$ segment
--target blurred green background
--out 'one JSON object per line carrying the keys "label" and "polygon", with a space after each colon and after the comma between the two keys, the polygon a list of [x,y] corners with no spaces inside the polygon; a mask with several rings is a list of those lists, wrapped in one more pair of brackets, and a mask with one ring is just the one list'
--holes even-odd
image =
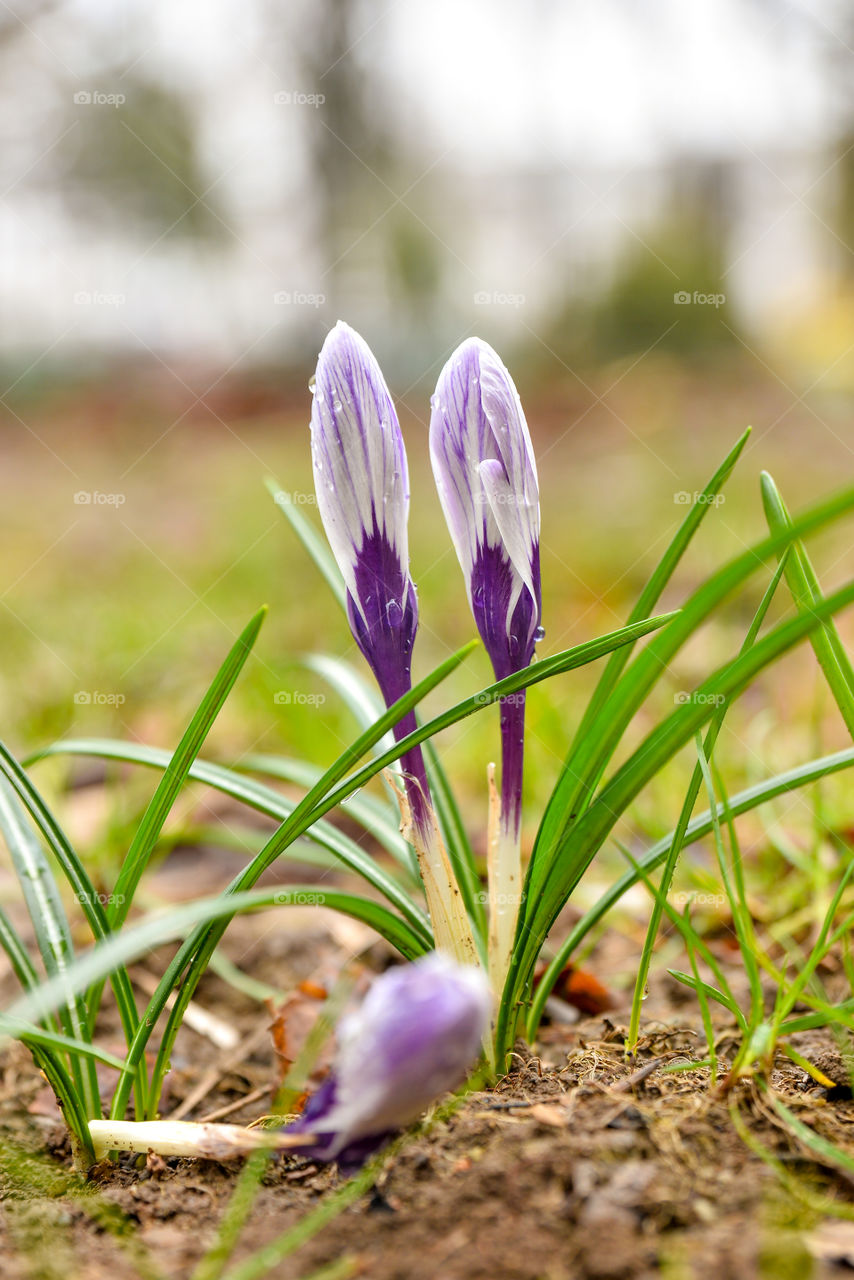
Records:
{"label": "blurred green background", "polygon": [[[359,660],[344,623],[262,483],[269,474],[315,519],[308,448],[309,378],[325,331],[340,315],[361,330],[380,358],[399,407],[412,472],[411,558],[422,610],[415,671],[422,674],[474,632],[432,484],[426,444],[430,392],[444,359],[471,332],[494,343],[517,379],[541,465],[545,654],[619,626],[695,492],[749,423],[755,430],[722,506],[711,514],[665,604],[673,605],[713,567],[763,534],[757,475],[769,468],[794,509],[850,480],[854,435],[854,119],[850,93],[854,6],[739,0],[686,6],[655,0],[639,15],[629,3],[448,3],[321,0],[290,5],[31,3],[5,9],[0,37],[4,72],[2,381],[0,715],[3,735],[20,755],[58,737],[109,733],[172,746],[234,636],[262,601],[271,606],[256,652],[214,731],[207,752],[232,761],[249,750],[296,752],[326,763],[352,731],[346,710],[298,660],[313,649]],[[795,655],[742,702],[722,747],[734,784],[845,743],[807,654]],[[530,695],[529,835],[579,713],[589,676],[579,672]],[[497,749],[492,711],[449,734],[443,746],[473,829],[485,818],[484,768]],[[661,710],[739,643],[761,585],[756,583],[667,675],[652,709]],[[669,829],[678,813],[679,790],[660,783],[640,802],[635,822],[652,833]],[[815,558],[827,588],[851,574],[850,537],[839,531],[817,540]],[[429,703],[437,709],[488,680],[488,664],[479,653]]]}

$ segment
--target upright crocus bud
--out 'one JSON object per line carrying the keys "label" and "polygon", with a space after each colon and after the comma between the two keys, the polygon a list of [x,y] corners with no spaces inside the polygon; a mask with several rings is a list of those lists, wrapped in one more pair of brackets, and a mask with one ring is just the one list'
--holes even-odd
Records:
{"label": "upright crocus bud", "polygon": [[[473,337],[459,346],[441,372],[432,404],[430,450],[440,500],[464,576],[471,609],[498,680],[529,666],[536,644],[542,634],[539,547],[540,518],[537,472],[531,441],[518,393],[507,369],[489,344]],[[492,826],[490,842],[490,962],[494,984],[503,984],[514,934],[521,892],[520,840],[525,700],[524,691],[501,701],[502,768],[500,814]]]}
{"label": "upright crocus bud", "polygon": [[[311,418],[312,461],[320,515],[346,587],[348,616],[354,637],[373,672],[388,707],[411,688],[411,659],[418,618],[415,590],[409,574],[407,529],[409,496],[407,460],[396,412],[380,367],[365,341],[347,325],[339,321],[325,340],[317,364]],[[422,752],[417,747],[402,757],[408,816],[438,945],[465,961],[474,961],[476,954],[458,885],[438,832]],[[394,728],[398,741],[417,726],[411,711]]]}
{"label": "upright crocus bud", "polygon": [[339,1048],[331,1074],[310,1101],[304,1113],[287,1131],[292,1134],[307,1133],[306,1155],[351,1166],[361,1162],[394,1132],[416,1120],[441,1094],[460,1085],[478,1054],[489,1022],[491,999],[484,971],[458,964],[436,952],[413,963],[390,969],[375,980],[360,1008],[339,1026]]}

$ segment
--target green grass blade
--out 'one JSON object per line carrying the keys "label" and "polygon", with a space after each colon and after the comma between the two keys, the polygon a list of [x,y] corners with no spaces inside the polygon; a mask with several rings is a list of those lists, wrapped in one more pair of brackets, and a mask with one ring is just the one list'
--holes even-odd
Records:
{"label": "green grass blade", "polygon": [[768,1098],[773,1108],[794,1134],[808,1149],[822,1161],[842,1169],[848,1174],[854,1174],[854,1157],[826,1139],[804,1123],[773,1093],[769,1093]]}
{"label": "green grass blade", "polygon": [[[0,776],[0,825],[21,889],[33,927],[38,947],[48,976],[61,978],[75,957],[68,921],[53,873],[43,848],[30,826],[9,782]],[[89,1118],[101,1118],[100,1098],[94,1063],[75,1053],[69,1058],[72,1078]],[[79,1042],[90,1042],[89,1020],[82,996],[75,997],[70,991],[60,1011],[60,1021],[67,1037]]]}
{"label": "green grass blade", "polygon": [[[42,1048],[54,1049],[66,1052],[71,1058],[83,1057],[103,1063],[121,1072],[127,1071],[125,1063],[118,1057],[100,1049],[89,1040],[82,1040],[53,1032],[7,1013],[0,1012],[0,1036],[20,1041],[28,1045],[36,1045]],[[60,991],[62,984],[56,977],[53,982],[59,982]]]}
{"label": "green grass blade", "polygon": [[[331,824],[317,821],[304,834],[330,851],[342,865],[355,872],[375,888],[398,909],[429,945],[432,937],[426,915],[409,897],[399,884],[353,841]],[[188,771],[188,778],[207,784],[228,795],[283,823],[291,818],[298,806],[272,789],[223,767],[197,758]],[[166,769],[171,757],[168,751],[143,745],[105,739],[61,741],[39,753],[39,757],[66,753],[126,761],[157,769]]]}
{"label": "green grass blade", "polygon": [[114,895],[107,914],[112,928],[120,928],[131,906],[138,884],[153,851],[164,823],[215,720],[251,651],[267,612],[265,605],[252,618],[230,650],[181,739],[140,822],[116,882]]}
{"label": "green grass blade", "polygon": [[[647,984],[652,955],[661,920],[662,907],[658,897],[654,903],[640,960],[634,992],[627,1043],[629,1053],[635,1053],[638,1040],[643,996]],[[660,885],[661,894],[666,899],[684,843],[686,834],[702,783],[702,771],[698,763],[694,769],[662,874]],[[784,552],[748,629],[740,653],[746,652],[756,640],[782,576],[788,553]],[[551,964],[538,985],[529,1019],[529,1038],[536,1034],[546,999],[565,964],[566,960],[558,968]],[[717,710],[710,723],[703,747],[707,759],[711,757],[729,706],[725,701]]]}
{"label": "green grass blade", "polygon": [[94,1162],[94,1152],[88,1126],[88,1118],[79,1095],[60,1056],[35,1042],[31,1042],[27,1045],[37,1067],[43,1072],[62,1112],[64,1120],[72,1136],[72,1147],[85,1154],[85,1163]]}
{"label": "green grass blade", "polygon": [[[828,619],[811,634],[810,641],[832,694],[850,734],[854,737],[854,671],[837,629],[832,619]],[[812,609],[824,599],[818,580],[803,543],[799,540],[792,547],[786,563],[786,577],[796,608],[801,611]],[[792,520],[773,479],[766,471],[761,474],[761,493],[767,521],[772,535],[791,529]]]}
{"label": "green grass blade", "polygon": [[[627,621],[631,624],[651,614],[690,543],[705,517],[715,504],[714,500],[727,482],[750,435],[749,427],[739,439],[705,487],[698,501],[692,503],[676,533],[643,589]],[[631,648],[625,648],[614,653],[609,659],[597,684],[577,730],[569,751],[571,759],[579,746],[585,740],[616,685],[623,670],[631,655]]]}
{"label": "green grass blade", "polygon": [[743,584],[771,556],[777,556],[799,538],[840,518],[854,507],[854,488],[806,510],[784,533],[764,539],[730,561],[699,587],[669,624],[653,637],[624,673],[583,742],[567,760],[548,803],[532,852],[527,889],[529,903],[537,901],[568,831],[584,811],[593,788],[622,738],[627,726],[679,650],[716,609],[735,589]]}
{"label": "green grass blade", "polygon": [[[344,810],[383,846],[408,873],[411,880],[420,885],[420,874],[411,872],[410,847],[400,834],[400,814],[392,812],[386,804],[365,793],[359,793],[349,797],[343,806]],[[300,760],[272,755],[254,753],[240,759],[233,767],[240,772],[257,773],[291,783],[308,790],[315,786],[322,776],[323,770],[316,766]]]}
{"label": "green grass blade", "polygon": [[747,1032],[747,1024],[741,1011],[732,999],[717,987],[697,979],[693,975],[669,968],[668,973],[677,981],[698,993],[702,990],[704,995],[722,1006],[736,1018],[742,1031]]}
{"label": "green grass blade", "polygon": [[0,946],[4,950],[21,985],[26,990],[32,990],[40,985],[40,977],[33,964],[28,951],[4,910],[0,906]]}
{"label": "green grass blade", "polygon": [[297,505],[292,502],[289,494],[272,478],[268,477],[264,482],[277,506],[287,520],[323,576],[340,606],[346,611],[346,589],[338,567],[325,541]]}
{"label": "green grass blade", "polygon": [[[108,937],[85,953],[80,953],[66,975],[74,990],[81,991],[113,972],[118,965],[126,965],[164,944],[184,937],[196,925],[268,907],[317,905],[342,912],[369,925],[384,937],[409,960],[425,953],[426,947],[403,920],[381,904],[367,898],[337,890],[319,889],[317,885],[293,885],[289,884],[201,899],[139,921]],[[58,1008],[63,998],[63,983],[51,978],[38,988],[21,996],[0,1017],[26,1022],[35,1022]],[[133,1064],[127,1060],[122,1067],[132,1068]]]}
{"label": "green grass blade", "polygon": [[[854,765],[854,749],[849,749],[811,761],[748,788],[730,798],[730,811],[736,817],[761,805]],[[619,901],[626,891],[638,882],[640,875],[630,870],[616,880],[574,926],[552,963],[562,969],[589,933]],[[637,859],[640,871],[650,872],[666,860],[675,838],[675,831],[659,840]],[[685,833],[685,845],[709,835],[712,829],[711,814],[707,809],[689,823]],[[722,816],[722,808],[718,805],[718,814]]]}
{"label": "green grass blade", "polygon": [[[756,943],[752,921],[747,904],[743,876],[737,873],[731,877],[727,864],[721,825],[709,761],[704,750],[699,732],[695,740],[698,759],[710,804],[715,851],[721,879],[729,904],[734,927],[751,993],[751,1024],[755,1025],[763,1016],[763,998],[759,968],[756,958]],[[731,814],[726,793],[722,793],[720,804],[725,816],[729,818]],[[738,849],[733,849],[733,859],[738,858]]]}
{"label": "green grass blade", "polygon": [[[0,772],[9,782],[46,841],[48,848],[55,858],[82,908],[96,941],[102,940],[110,934],[110,927],[100,898],[76,853],[55,818],[39,793],[4,744],[0,743]],[[125,1036],[130,1044],[139,1023],[132,989],[126,970],[119,968],[110,976]]]}
{"label": "green grass blade", "polygon": [[[567,824],[548,861],[548,875],[534,887],[534,863],[530,864],[525,887],[525,906],[517,932],[517,941],[499,1014],[498,1034],[507,1040],[516,1030],[508,1024],[529,985],[539,950],[562,907],[621,814],[654,775],[710,719],[721,700],[737,696],[759,672],[807,636],[826,617],[854,602],[854,583],[850,583],[827,598],[809,615],[803,615],[777,626],[748,651],[718,670],[698,688],[696,699],[680,706],[648,735],[574,824]],[[655,639],[637,661],[641,661],[650,650]],[[678,616],[670,626],[679,625]]]}

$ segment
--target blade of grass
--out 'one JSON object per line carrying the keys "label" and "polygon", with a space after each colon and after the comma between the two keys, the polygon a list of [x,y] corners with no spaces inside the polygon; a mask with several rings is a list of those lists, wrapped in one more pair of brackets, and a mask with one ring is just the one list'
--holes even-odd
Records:
{"label": "blade of grass", "polygon": [[[731,797],[730,805],[733,816],[737,817],[783,795],[850,767],[854,766],[854,749],[848,749],[809,762],[754,785]],[[617,903],[624,893],[638,882],[639,875],[630,870],[615,881],[575,925],[549,966],[561,971],[587,935]],[[638,858],[638,868],[651,872],[667,858],[676,834],[671,833],[657,842]],[[690,822],[685,833],[685,846],[709,834],[712,828],[711,814],[707,809]]]}
{"label": "blade of grass", "polygon": [[[854,737],[854,671],[833,620],[829,618],[811,634],[810,641],[832,694],[850,734]],[[824,599],[818,580],[803,543],[799,540],[792,547],[786,563],[786,577],[796,608],[801,611],[810,611]],[[792,528],[792,520],[773,479],[766,471],[760,477],[762,498],[769,529],[773,535]]]}
{"label": "blade of grass", "polygon": [[126,1069],[125,1063],[114,1055],[100,1049],[89,1040],[81,1040],[59,1033],[55,1033],[6,1013],[0,1012],[0,1036],[43,1048],[65,1051],[71,1058],[82,1057],[103,1063],[124,1073]]}
{"label": "blade of grass", "polygon": [[[752,431],[749,427],[738,440],[705,487],[697,500],[691,504],[676,533],[643,589],[627,621],[629,625],[651,614],[690,543],[705,517],[715,504],[713,500],[720,492],[729,478]],[[595,724],[603,707],[613,691],[631,655],[631,650],[627,648],[616,652],[609,658],[579,725],[569,751],[571,759]]]}
{"label": "blade of grass", "polygon": [[[111,935],[87,952],[79,954],[67,973],[68,982],[78,991],[110,973],[117,964],[127,964],[159,946],[183,937],[195,925],[273,906],[323,905],[368,924],[409,960],[423,954],[426,949],[401,919],[377,902],[338,890],[318,889],[317,885],[280,885],[267,888],[201,899],[125,927],[121,933]],[[55,979],[50,979],[38,988],[19,997],[2,1016],[34,1023],[57,1008],[64,996],[64,986]],[[134,1064],[127,1057],[124,1066],[132,1068]]]}
{"label": "blade of grass", "polygon": [[[0,742],[0,772],[8,781],[40,831],[80,904],[96,942],[108,938],[110,926],[100,898],[75,851],[49,808],[29,778],[5,746]],[[130,1046],[138,1030],[139,1021],[133,992],[126,969],[120,965],[109,975],[126,1041]],[[147,1082],[144,1063],[138,1063],[133,1091],[138,1115],[145,1105]]]}
{"label": "blade of grass", "polygon": [[[353,841],[332,824],[318,821],[304,833],[336,856],[337,860],[368,882],[399,910],[428,944],[432,944],[432,936],[425,914],[381,867]],[[298,806],[272,789],[223,767],[197,758],[188,771],[189,778],[206,784],[282,822],[289,821]],[[74,754],[121,760],[157,769],[166,769],[171,757],[167,750],[115,740],[93,739],[62,741],[42,750],[37,758],[55,754]]]}
{"label": "blade of grass", "polygon": [[[534,859],[529,865],[525,888],[525,901],[517,932],[517,940],[499,1013],[497,1031],[508,1049],[515,1034],[515,1021],[530,984],[538,953],[554,921],[592,859],[627,806],[671,757],[710,719],[720,702],[741,692],[759,672],[800,641],[825,618],[854,601],[854,583],[850,583],[823,601],[810,615],[803,615],[778,625],[748,651],[722,667],[698,688],[695,699],[678,707],[648,734],[574,825],[563,827],[558,843],[545,859],[549,869],[545,878],[536,876]],[[655,638],[637,661],[642,661],[655,642]],[[680,622],[680,614],[664,631]]]}
{"label": "blade of grass", "polygon": [[[771,556],[776,556],[804,534],[833,522],[854,508],[854,489],[850,489],[807,510],[782,534],[771,536],[748,548],[707,579],[692,595],[671,622],[652,638],[623,674],[577,750],[569,756],[548,802],[532,852],[526,889],[528,904],[539,902],[543,884],[549,876],[571,829],[585,810],[592,791],[624,735],[626,728],[677,652],[714,610]],[[831,615],[824,611],[821,620]]]}
{"label": "blade of grass", "polygon": [[[634,992],[626,1050],[632,1054],[636,1051],[639,1034],[642,998],[647,983],[652,954],[660,925],[662,910],[658,898],[654,903],[640,960]],[[702,782],[702,772],[698,764],[694,769],[659,884],[662,895],[666,899],[684,843],[686,834]],[[781,579],[788,553],[784,552],[751,623],[739,653],[745,653],[755,641]],[[562,968],[554,969],[551,965],[538,985],[528,1024],[528,1038],[533,1038],[538,1028],[545,1002]],[[712,717],[702,749],[707,758],[711,757],[729,706],[724,701]],[[539,988],[545,984],[545,990],[541,993]]]}
{"label": "blade of grass", "polygon": [[769,1101],[772,1107],[799,1140],[815,1155],[823,1162],[842,1169],[849,1174],[854,1174],[854,1157],[823,1137],[798,1118],[777,1096],[769,1093]]}
{"label": "blade of grass", "polygon": [[[0,825],[21,889],[47,976],[61,978],[75,957],[69,924],[52,871],[42,846],[29,825],[13,789],[5,778],[0,778]],[[72,1078],[89,1118],[101,1118],[100,1097],[94,1062],[74,1052],[69,1059]],[[59,1011],[60,1021],[66,1035],[73,1040],[87,1042],[91,1040],[87,1012],[82,996],[75,997],[70,991]]]}
{"label": "blade of grass", "polygon": [[289,494],[271,477],[266,477],[265,485],[279,510],[288,521],[324,578],[342,609],[346,611],[346,589],[336,563],[326,543],[297,505],[292,502]]}
{"label": "blade of grass", "polygon": [[117,879],[107,915],[112,928],[118,928],[124,922],[134,897],[137,886],[153,851],[165,821],[209,732],[251,651],[267,612],[265,605],[254,615],[230,650],[192,718],[166,768],[138,827]]}

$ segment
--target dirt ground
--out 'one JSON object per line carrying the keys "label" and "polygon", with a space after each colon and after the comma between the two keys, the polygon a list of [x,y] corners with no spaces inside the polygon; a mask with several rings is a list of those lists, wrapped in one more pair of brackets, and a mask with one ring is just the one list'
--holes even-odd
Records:
{"label": "dirt ground", "polygon": [[[702,1039],[689,993],[661,975],[652,984],[641,1051],[633,1064],[623,1060],[624,996],[607,1015],[548,1024],[534,1055],[521,1048],[512,1073],[493,1090],[473,1092],[451,1116],[432,1119],[387,1158],[376,1185],[272,1270],[282,1280],[307,1277],[341,1257],[353,1259],[340,1273],[390,1280],[571,1280],[613,1277],[840,1277],[854,1270],[854,1181],[819,1162],[784,1128],[755,1084],[743,1083],[726,1096],[711,1087],[708,1072],[668,1073],[665,1068],[699,1055]],[[0,1058],[0,1129],[14,1149],[47,1155],[49,1162],[30,1166],[7,1145],[0,1181],[4,1280],[109,1280],[134,1273],[131,1239],[142,1241],[161,1276],[184,1280],[210,1244],[238,1177],[239,1165],[128,1157],[93,1169],[91,1196],[70,1194],[68,1149],[52,1098],[19,1045]],[[266,1112],[281,1073],[266,1008],[209,975],[198,991],[198,1003],[240,1032],[236,1048],[220,1049],[187,1027],[177,1043],[162,1112],[247,1123]],[[284,932],[263,915],[234,922],[227,951],[260,978],[288,992],[318,979],[318,954],[325,954],[327,972],[361,945],[365,976],[387,959],[368,937],[330,933],[326,922],[310,915]],[[771,1083],[798,1117],[854,1155],[854,1102],[838,1052],[815,1032],[795,1040],[840,1086],[829,1092],[783,1057]],[[270,1167],[234,1258],[244,1258],[311,1211],[341,1181],[336,1169],[291,1156]],[[779,1163],[779,1174],[747,1146],[734,1127],[729,1108],[734,1106],[751,1134]],[[587,964],[602,974],[625,938],[606,939]],[[104,1226],[110,1205],[121,1209],[125,1242]],[[735,1048],[730,1029],[721,1023],[718,1050],[724,1064]],[[137,972],[142,990],[160,960],[158,955]]]}

